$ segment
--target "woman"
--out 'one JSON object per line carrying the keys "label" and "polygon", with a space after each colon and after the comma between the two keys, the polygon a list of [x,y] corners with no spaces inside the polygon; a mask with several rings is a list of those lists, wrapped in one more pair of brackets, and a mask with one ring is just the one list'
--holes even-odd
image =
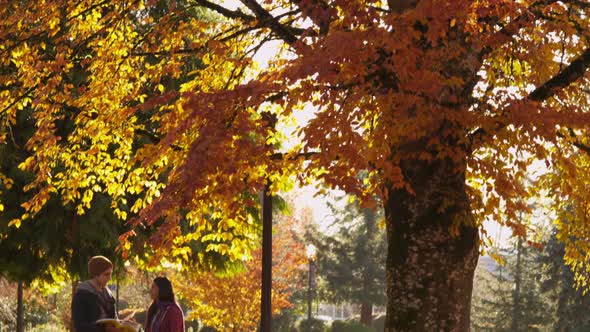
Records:
{"label": "woman", "polygon": [[145,326],[145,332],[184,332],[184,319],[182,310],[175,301],[175,299],[171,283],[166,277],[156,277],[151,285],[150,294],[153,301],[148,310]]}

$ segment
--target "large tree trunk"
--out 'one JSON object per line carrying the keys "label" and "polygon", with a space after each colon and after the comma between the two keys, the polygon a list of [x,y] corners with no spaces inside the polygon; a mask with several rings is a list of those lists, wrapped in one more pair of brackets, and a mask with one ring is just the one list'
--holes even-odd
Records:
{"label": "large tree trunk", "polygon": [[16,331],[19,332],[23,332],[24,330],[24,320],[23,299],[23,282],[19,281],[17,285],[17,312]]}
{"label": "large tree trunk", "polygon": [[[408,160],[401,162],[402,173],[414,192],[388,187],[388,196],[384,202],[387,227],[388,247],[386,279],[388,300],[385,332],[400,331],[470,331],[470,306],[473,277],[478,257],[478,231],[474,224],[465,187],[465,166],[449,160],[439,160],[431,162]],[[451,232],[452,226],[460,222],[455,232]]]}

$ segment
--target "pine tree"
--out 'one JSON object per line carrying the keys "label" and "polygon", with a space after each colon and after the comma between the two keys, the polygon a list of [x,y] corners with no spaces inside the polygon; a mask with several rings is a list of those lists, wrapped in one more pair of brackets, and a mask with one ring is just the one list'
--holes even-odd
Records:
{"label": "pine tree", "polygon": [[547,295],[552,303],[551,310],[553,311],[550,316],[554,317],[552,324],[552,331],[566,331],[573,332],[590,331],[590,294],[583,295],[582,291],[575,288],[574,272],[564,262],[565,244],[557,240],[557,232],[555,229],[545,244],[543,253],[537,258],[542,270],[541,288],[542,292]]}
{"label": "pine tree", "polygon": [[488,270],[482,267],[477,269],[474,293],[472,303],[472,331],[535,331],[547,327],[550,323],[551,316],[548,311],[548,299],[540,292],[540,272],[537,260],[539,253],[536,248],[529,245],[521,237],[512,242],[511,247],[501,250],[499,255],[504,258],[505,264],[496,265]]}
{"label": "pine tree", "polygon": [[[496,264],[490,257],[483,257],[480,261],[475,273],[473,294],[471,310],[471,330],[476,331],[488,332],[495,331],[509,331],[510,321],[507,317],[511,316],[511,296],[512,284],[507,277],[508,273],[505,266]],[[484,266],[483,262],[490,262]]]}
{"label": "pine tree", "polygon": [[[4,182],[0,192],[0,199],[5,207],[0,216],[0,276],[17,283],[17,331],[23,331],[23,324],[25,315],[24,290],[34,281],[50,284],[62,283],[61,276],[51,272],[53,267],[60,266],[64,267],[74,281],[87,277],[87,261],[92,255],[102,254],[110,257],[119,269],[123,264],[116,251],[119,236],[124,230],[123,224],[116,219],[112,212],[110,199],[106,195],[99,193],[95,194],[90,208],[85,215],[79,216],[72,204],[64,205],[56,194],[51,195],[46,205],[35,215],[23,220],[19,218],[26,212],[23,204],[36,193],[28,190],[26,186],[33,176],[19,167],[31,154],[24,147],[35,130],[35,122],[30,111],[23,110],[18,115],[11,127],[12,134],[7,144],[0,144],[0,173],[5,175],[10,181]],[[66,131],[67,123],[62,129]]]}
{"label": "pine tree", "polygon": [[547,310],[547,299],[543,297],[540,291],[540,285],[538,281],[540,276],[538,266],[535,260],[539,253],[538,249],[527,244],[522,238],[517,238],[515,242],[511,255],[509,258],[508,268],[511,276],[513,276],[512,311],[511,331],[535,331],[549,324],[550,317]]}
{"label": "pine tree", "polygon": [[356,200],[347,202],[343,209],[335,206],[345,198],[341,196],[336,203],[329,205],[337,219],[338,230],[332,235],[326,235],[314,230],[310,237],[317,248],[317,266],[318,276],[324,283],[320,291],[324,299],[338,303],[343,302],[361,304],[361,323],[370,326],[372,321],[372,310],[374,305],[383,305],[385,300],[384,286],[385,273],[384,269],[385,261],[386,244],[384,231],[379,227],[378,222],[382,212],[369,208],[361,208]]}

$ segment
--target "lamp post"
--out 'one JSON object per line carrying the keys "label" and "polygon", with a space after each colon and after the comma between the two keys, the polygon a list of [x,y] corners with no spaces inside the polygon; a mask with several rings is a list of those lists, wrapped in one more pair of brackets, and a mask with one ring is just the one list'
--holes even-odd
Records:
{"label": "lamp post", "polygon": [[315,282],[313,274],[314,273],[313,268],[313,262],[315,258],[316,254],[316,248],[313,244],[309,244],[306,248],[306,253],[309,263],[309,272],[308,295],[308,331],[311,331],[312,306],[313,289],[315,288]]}
{"label": "lamp post", "polygon": [[262,260],[261,305],[261,311],[260,332],[271,332],[272,316],[272,302],[271,298],[272,290],[272,211],[272,196],[270,190],[270,181],[268,179],[262,192],[262,218],[263,224],[262,233]]}

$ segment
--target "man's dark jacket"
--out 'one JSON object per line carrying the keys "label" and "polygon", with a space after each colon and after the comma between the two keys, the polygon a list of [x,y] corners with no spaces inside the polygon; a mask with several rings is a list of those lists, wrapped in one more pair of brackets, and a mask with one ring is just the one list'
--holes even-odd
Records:
{"label": "man's dark jacket", "polygon": [[72,301],[72,320],[76,332],[104,332],[103,326],[95,324],[98,319],[113,318],[117,318],[115,304],[115,300],[111,292],[107,289],[100,291],[95,288],[89,281],[79,283]]}

